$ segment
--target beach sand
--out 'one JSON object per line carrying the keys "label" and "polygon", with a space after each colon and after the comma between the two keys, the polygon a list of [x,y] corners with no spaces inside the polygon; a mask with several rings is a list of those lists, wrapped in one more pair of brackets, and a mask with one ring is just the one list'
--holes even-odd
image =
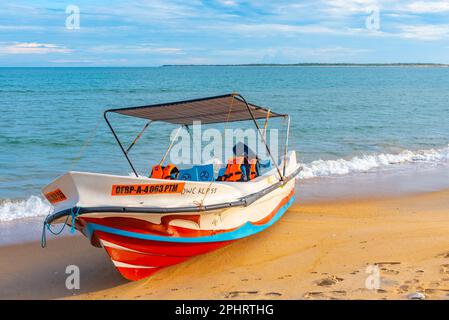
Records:
{"label": "beach sand", "polygon": [[[0,299],[52,299],[65,297],[77,294],[105,289],[127,283],[114,269],[108,256],[103,249],[93,248],[84,237],[76,236],[74,237],[61,237],[55,240],[48,241],[46,249],[42,249],[39,242],[34,242],[4,246],[0,246]],[[65,283],[67,276],[65,272],[68,265],[77,265],[80,269],[80,290],[67,290]]]}
{"label": "beach sand", "polygon": [[[0,255],[9,257],[0,261],[0,298],[62,298],[66,297],[84,299],[407,299],[410,294],[421,291],[427,299],[449,299],[449,190],[435,192],[369,199],[349,199],[320,202],[296,203],[281,220],[264,232],[242,240],[214,252],[197,257],[185,263],[167,268],[147,279],[136,282],[125,282],[114,269],[104,250],[91,247],[85,239],[74,237],[51,240],[45,250],[36,243],[0,247]],[[77,264],[81,270],[81,289],[73,291],[65,290],[65,267],[69,264]],[[368,289],[366,285],[367,279],[376,279],[377,270],[380,276],[380,287]]]}

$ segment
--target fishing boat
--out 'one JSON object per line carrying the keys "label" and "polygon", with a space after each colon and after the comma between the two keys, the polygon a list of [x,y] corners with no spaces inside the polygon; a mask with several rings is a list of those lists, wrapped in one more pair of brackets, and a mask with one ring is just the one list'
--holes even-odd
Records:
{"label": "fishing boat", "polygon": [[[85,235],[93,246],[105,248],[117,270],[127,279],[137,280],[150,276],[162,268],[183,262],[191,257],[223,247],[235,241],[261,232],[279,220],[293,202],[296,176],[302,168],[296,161],[296,152],[288,149],[289,115],[280,114],[247,102],[240,94],[234,93],[199,99],[126,108],[110,109],[104,112],[104,118],[131,169],[133,174],[119,175],[69,171],[43,188],[43,194],[52,205],[54,211],[45,218],[43,234],[57,224],[67,225]],[[205,124],[214,124],[243,121],[252,122],[266,149],[267,159],[261,159],[244,144],[234,146],[233,155],[216,174],[213,164],[194,165],[189,168],[178,168],[172,164],[164,164],[166,153],[160,163],[154,165],[150,176],[139,174],[129,157],[130,150],[150,124],[155,121],[177,125],[188,129],[195,120]],[[269,118],[284,118],[286,125],[285,146],[277,160],[273,156],[265,139],[264,129],[257,121]],[[110,114],[146,119],[146,124],[128,148],[123,145],[109,119]]]}

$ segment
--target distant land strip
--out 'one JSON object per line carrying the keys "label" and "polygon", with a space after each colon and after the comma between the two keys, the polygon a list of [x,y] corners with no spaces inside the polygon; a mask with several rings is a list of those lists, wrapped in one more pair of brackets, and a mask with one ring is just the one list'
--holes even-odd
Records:
{"label": "distant land strip", "polygon": [[170,64],[162,65],[162,67],[186,67],[193,66],[197,67],[201,66],[206,67],[449,67],[449,64],[431,63],[306,63],[284,64],[259,64],[255,63],[253,64]]}

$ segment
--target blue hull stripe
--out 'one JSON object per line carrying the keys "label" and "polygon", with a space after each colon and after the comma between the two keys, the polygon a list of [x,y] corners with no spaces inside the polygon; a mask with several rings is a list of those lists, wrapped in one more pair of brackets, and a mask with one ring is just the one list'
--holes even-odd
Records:
{"label": "blue hull stripe", "polygon": [[94,231],[100,231],[112,234],[145,240],[161,241],[166,242],[193,243],[216,242],[240,239],[255,234],[264,230],[274,224],[288,209],[294,201],[294,196],[284,205],[280,208],[270,221],[262,225],[255,225],[249,222],[247,222],[239,228],[232,231],[220,233],[214,235],[199,237],[170,237],[145,234],[127,231],[101,225],[93,223],[89,223],[86,230],[89,237],[90,238]]}

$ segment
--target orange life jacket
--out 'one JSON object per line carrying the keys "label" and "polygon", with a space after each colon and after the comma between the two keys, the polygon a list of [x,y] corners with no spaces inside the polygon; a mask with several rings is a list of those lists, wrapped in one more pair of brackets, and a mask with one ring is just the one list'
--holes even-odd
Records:
{"label": "orange life jacket", "polygon": [[[246,181],[251,180],[259,176],[259,167],[258,169],[259,164],[257,159],[255,158],[249,160],[245,157],[236,157],[229,160],[224,175],[216,179],[219,181]],[[245,167],[246,175],[243,172],[242,167]]]}
{"label": "orange life jacket", "polygon": [[244,179],[243,173],[241,168],[244,162],[244,161],[243,157],[237,157],[229,160],[226,168],[225,175],[225,181],[243,181]]}
{"label": "orange life jacket", "polygon": [[[258,162],[256,158],[248,160],[249,164],[247,168],[247,171],[249,171],[249,176],[249,180],[251,180],[255,178],[259,175],[258,172]],[[249,167],[249,170],[248,169]]]}
{"label": "orange life jacket", "polygon": [[223,176],[219,177],[218,181],[234,181],[232,182],[241,181],[246,181],[247,177],[243,174],[242,167],[244,164],[244,158],[242,157],[237,157],[229,160],[227,166],[226,165],[226,170]]}
{"label": "orange life jacket", "polygon": [[152,178],[163,179],[172,179],[171,174],[175,174],[179,171],[178,170],[176,166],[172,164],[168,164],[167,166],[156,165],[152,167],[152,172],[150,177]]}

